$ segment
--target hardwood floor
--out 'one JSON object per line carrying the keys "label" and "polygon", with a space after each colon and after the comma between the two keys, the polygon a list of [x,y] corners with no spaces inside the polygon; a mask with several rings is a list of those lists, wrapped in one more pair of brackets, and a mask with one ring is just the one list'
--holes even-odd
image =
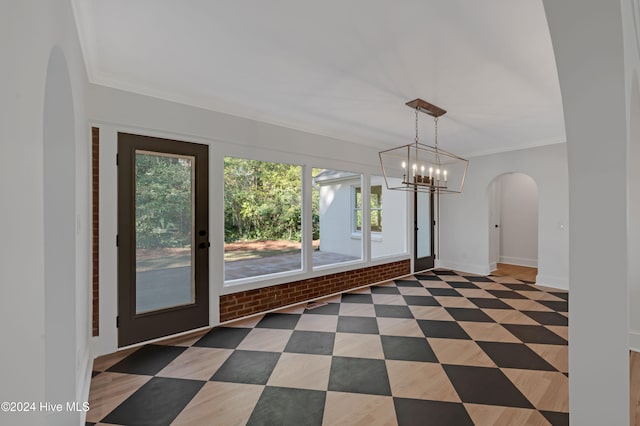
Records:
{"label": "hardwood floor", "polygon": [[502,263],[498,263],[497,266],[499,268],[492,272],[492,275],[497,276],[507,276],[511,277],[530,283],[535,283],[537,274],[537,268],[527,267],[515,265],[506,264]]}
{"label": "hardwood floor", "polygon": [[630,424],[636,426],[640,426],[640,352],[631,351],[630,354]]}

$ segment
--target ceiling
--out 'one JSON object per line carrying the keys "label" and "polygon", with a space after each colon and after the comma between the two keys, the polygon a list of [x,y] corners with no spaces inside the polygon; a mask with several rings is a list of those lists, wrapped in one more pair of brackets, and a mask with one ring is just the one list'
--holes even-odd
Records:
{"label": "ceiling", "polygon": [[[549,31],[541,0],[446,0],[267,0],[102,0],[73,2],[90,82],[381,148],[413,142],[415,113],[404,104],[418,96],[449,111],[439,120],[439,141],[443,149],[470,156],[561,142],[565,140],[561,97]],[[433,122],[430,116],[420,114],[421,143],[433,142]]]}

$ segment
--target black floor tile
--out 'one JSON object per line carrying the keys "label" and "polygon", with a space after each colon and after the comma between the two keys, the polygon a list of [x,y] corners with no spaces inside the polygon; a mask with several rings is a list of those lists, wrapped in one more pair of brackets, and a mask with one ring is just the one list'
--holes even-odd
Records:
{"label": "black floor tile", "polygon": [[169,425],[178,415],[203,386],[205,382],[201,381],[158,377],[154,377],[134,393],[102,420],[103,423],[109,423],[133,426],[142,425]]}
{"label": "black floor tile", "polygon": [[417,320],[418,324],[422,330],[426,337],[441,338],[466,339],[471,341],[471,338],[460,325],[455,322],[451,321],[423,320]]}
{"label": "black floor tile", "polygon": [[333,357],[332,360],[329,381],[328,390],[333,391],[359,393],[391,396],[391,391],[386,366],[384,360],[340,357]]}
{"label": "black floor tile", "polygon": [[92,378],[96,376],[102,372],[100,371],[94,371],[96,370],[92,371]]}
{"label": "black floor tile", "polygon": [[476,289],[480,288],[474,284],[470,282],[448,282],[449,285],[454,288]]}
{"label": "black floor tile", "polygon": [[284,351],[287,352],[310,354],[331,355],[333,351],[335,337],[335,333],[311,331],[299,331],[294,331],[287,344]]}
{"label": "black floor tile", "polygon": [[422,281],[441,281],[441,278],[437,275],[425,275],[421,274],[419,275],[415,275],[416,279]]}
{"label": "black floor tile", "polygon": [[462,426],[474,424],[463,405],[459,403],[436,401],[423,400],[400,398],[394,398],[394,402],[398,424],[400,426],[436,426],[451,425]]}
{"label": "black floor tile", "polygon": [[482,349],[495,363],[499,368],[512,368],[534,370],[557,371],[556,369],[536,353],[524,344],[497,342],[476,342]]}
{"label": "black floor tile", "polygon": [[372,286],[371,289],[371,293],[374,294],[400,294],[400,293],[397,287],[381,286]]}
{"label": "black floor tile", "polygon": [[467,298],[473,303],[480,308],[489,309],[512,309],[514,308],[499,299],[489,298]]}
{"label": "black floor tile", "polygon": [[397,287],[422,287],[422,285],[419,281],[415,280],[396,280],[394,281]]}
{"label": "black floor tile", "polygon": [[569,413],[556,412],[546,411],[540,411],[541,414],[550,422],[552,426],[569,426],[570,422],[569,421]]}
{"label": "black floor tile", "polygon": [[154,375],[165,367],[178,356],[187,349],[185,347],[181,347],[161,345],[154,345],[150,344],[142,347],[108,369],[106,371],[144,375]]}
{"label": "black floor tile", "polygon": [[283,388],[267,386],[264,390],[253,411],[247,425],[289,425],[293,426],[306,425],[321,425],[323,417],[326,396],[326,392],[314,390]]}
{"label": "black floor tile", "polygon": [[427,288],[428,291],[434,296],[451,296],[462,297],[462,295],[455,290],[451,288],[452,289],[444,288]]}
{"label": "black floor tile", "polygon": [[328,303],[325,305],[321,306],[311,309],[305,309],[304,314],[311,314],[334,315],[338,315],[340,307],[340,303]]}
{"label": "black floor tile", "polygon": [[495,282],[494,280],[487,276],[464,276],[464,278],[465,278],[472,282]]}
{"label": "black floor tile", "polygon": [[272,372],[280,357],[280,353],[251,351],[235,350],[217,371],[210,380],[215,381],[254,384],[266,384]]}
{"label": "black floor tile", "polygon": [[551,294],[555,296],[565,300],[566,301],[568,301],[569,295],[568,293],[564,292],[549,292],[549,294]]}
{"label": "black floor tile", "polygon": [[252,330],[249,328],[218,327],[213,329],[199,339],[194,345],[200,347],[235,349],[249,333]]}
{"label": "black floor tile", "polygon": [[548,301],[540,300],[538,302],[549,308],[550,308],[558,312],[568,312],[568,302],[558,301]]}
{"label": "black floor tile", "polygon": [[343,294],[341,300],[342,303],[361,303],[372,304],[373,302],[372,296],[369,294],[356,294],[346,293],[348,294]]}
{"label": "black floor tile", "polygon": [[406,295],[402,297],[404,298],[407,305],[414,306],[440,306],[437,300],[430,296],[424,296]]}
{"label": "black floor tile", "polygon": [[501,285],[502,285],[511,289],[511,290],[518,291],[541,291],[533,285],[529,284],[506,283],[501,283]]}
{"label": "black floor tile", "polygon": [[503,324],[503,326],[523,342],[528,343],[553,344],[562,345],[567,345],[568,343],[565,339],[554,333],[543,326],[529,325]]}
{"label": "black floor tile", "polygon": [[410,310],[407,306],[399,305],[374,305],[375,312],[377,317],[398,318],[414,318]]}
{"label": "black floor tile", "polygon": [[525,408],[535,408],[506,376],[497,368],[476,367],[452,365],[442,365],[462,401],[466,403],[470,403],[496,405]]}
{"label": "black floor tile", "polygon": [[300,314],[290,314],[268,313],[260,321],[256,326],[256,328],[288,329],[294,329],[300,317]]}
{"label": "black floor tile", "polygon": [[456,308],[448,307],[444,309],[457,321],[489,322],[496,322],[480,309],[460,308]]}
{"label": "black floor tile", "polygon": [[378,334],[379,332],[376,318],[370,317],[359,317],[341,316],[338,318],[337,331],[339,332],[369,334]]}
{"label": "black floor tile", "polygon": [[515,291],[509,290],[487,290],[489,293],[496,297],[504,299],[527,299],[526,297]]}
{"label": "black floor tile", "polygon": [[426,339],[414,337],[392,336],[381,336],[382,345],[385,359],[392,360],[418,361],[429,362],[438,362],[438,359]]}
{"label": "black floor tile", "polygon": [[521,311],[525,314],[536,321],[544,325],[553,325],[568,326],[568,318],[556,312],[525,311]]}
{"label": "black floor tile", "polygon": [[436,274],[437,275],[458,275],[457,273],[451,270],[433,270],[432,272]]}

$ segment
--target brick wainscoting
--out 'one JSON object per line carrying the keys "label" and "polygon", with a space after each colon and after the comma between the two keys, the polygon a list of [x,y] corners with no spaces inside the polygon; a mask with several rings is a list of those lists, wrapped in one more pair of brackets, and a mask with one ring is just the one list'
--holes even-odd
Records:
{"label": "brick wainscoting", "polygon": [[362,286],[410,274],[410,259],[401,261],[354,270],[306,279],[298,281],[220,296],[220,321],[222,322],[281,307]]}

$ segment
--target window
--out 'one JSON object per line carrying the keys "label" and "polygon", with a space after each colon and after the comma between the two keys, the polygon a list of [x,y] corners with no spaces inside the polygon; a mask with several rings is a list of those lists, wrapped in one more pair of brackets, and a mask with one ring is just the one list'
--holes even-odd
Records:
{"label": "window", "polygon": [[302,233],[302,190],[301,167],[297,165],[224,157],[224,177],[225,281],[299,270],[302,269],[301,243]]}
{"label": "window", "polygon": [[[372,185],[370,188],[370,220],[371,232],[382,232],[382,185]],[[362,232],[362,193],[360,185],[354,188],[353,206],[354,204],[353,219],[353,232]]]}
{"label": "window", "polygon": [[358,173],[314,168],[312,172],[313,183],[312,204],[313,239],[313,267],[340,263],[362,259],[362,239],[352,239],[352,225],[349,219],[353,207],[351,199],[353,185],[362,185],[362,175]]}
{"label": "window", "polygon": [[[406,229],[407,221],[407,192],[388,190],[384,184],[384,178],[380,176],[371,176],[370,197],[371,239],[371,259],[403,254],[407,251],[406,237],[407,233]],[[382,202],[383,198],[386,207],[384,217],[385,215],[384,229],[382,226]]]}

